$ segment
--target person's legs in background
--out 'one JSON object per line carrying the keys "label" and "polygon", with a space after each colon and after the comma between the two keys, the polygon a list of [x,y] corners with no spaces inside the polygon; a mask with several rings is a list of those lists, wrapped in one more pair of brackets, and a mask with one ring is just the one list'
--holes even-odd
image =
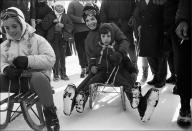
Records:
{"label": "person's legs in background", "polygon": [[173,24],[172,26],[167,29],[168,30],[164,32],[164,40],[165,52],[168,52],[166,53],[167,57],[167,60],[169,68],[171,75],[166,81],[166,83],[175,84],[176,82],[176,76],[177,78],[175,68],[175,64],[174,60],[175,62],[174,53],[175,53],[173,47],[174,49],[174,44],[177,44],[178,43],[176,39],[178,38],[175,37],[174,26]]}
{"label": "person's legs in background", "polygon": [[191,91],[192,93],[191,78],[191,72],[192,74],[191,65],[191,57],[192,59],[191,52],[191,45],[190,40],[185,40],[182,44],[181,46],[179,43],[178,52],[178,56],[176,64],[177,64],[177,82],[176,82],[178,93],[180,97],[181,108],[180,109],[179,116],[177,120],[178,125],[182,127],[186,127],[191,126],[192,122],[191,117],[191,111],[190,100],[192,96]]}
{"label": "person's legs in background", "polygon": [[155,85],[153,84],[157,83],[157,70],[158,72],[157,60],[150,57],[147,57],[148,63],[150,67],[151,71],[153,75],[153,79],[152,80],[147,82],[147,84],[151,85]]}
{"label": "person's legs in background", "polygon": [[141,85],[145,84],[146,80],[147,82],[148,74],[148,70],[149,66],[148,61],[146,57],[141,57],[142,67],[142,77],[140,81]]}
{"label": "person's legs in background", "polygon": [[69,78],[66,73],[66,65],[65,61],[66,53],[66,44],[69,44],[67,42],[69,41],[66,41],[62,39],[61,38],[60,45],[59,51],[60,49],[59,53],[60,51],[60,75],[62,80],[69,80]]}
{"label": "person's legs in background", "polygon": [[164,86],[165,84],[167,72],[167,64],[166,57],[164,56],[160,56],[162,57],[147,57],[151,70],[154,75],[153,79],[151,79],[153,80],[148,82],[149,85],[153,85],[157,88],[160,88]]}
{"label": "person's legs in background", "polygon": [[53,68],[53,79],[54,81],[58,81],[59,79],[59,67],[60,61],[59,63],[60,59],[60,55],[59,40],[59,34],[55,33],[54,36],[54,40],[52,44],[52,46],[54,50],[56,56],[56,60]]}
{"label": "person's legs in background", "polygon": [[176,82],[176,75],[175,71],[174,62],[173,52],[172,50],[169,54],[168,58],[168,62],[169,68],[171,75],[166,81],[166,83],[175,84]]}
{"label": "person's legs in background", "polygon": [[80,67],[81,65],[81,71],[82,69],[80,76],[82,78],[84,78],[86,76],[87,68],[88,64],[86,55],[85,50],[85,39],[88,33],[87,31],[85,32],[79,32],[74,34],[74,37],[76,49],[78,54],[79,61]]}
{"label": "person's legs in background", "polygon": [[122,31],[127,37],[130,43],[129,49],[128,52],[131,62],[132,61],[136,68],[137,68],[137,59],[136,48],[134,43],[133,28],[131,27],[127,24],[129,22],[126,20],[124,21],[122,21],[122,22],[119,26]]}

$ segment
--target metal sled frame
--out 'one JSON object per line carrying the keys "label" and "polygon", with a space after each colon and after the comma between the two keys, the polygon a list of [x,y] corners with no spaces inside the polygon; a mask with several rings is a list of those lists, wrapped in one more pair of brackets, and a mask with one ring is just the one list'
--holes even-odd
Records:
{"label": "metal sled frame", "polygon": [[[117,72],[118,72],[119,68],[119,66],[116,67],[115,66],[109,77],[106,83],[95,83],[90,85],[89,90],[90,97],[89,98],[89,107],[92,109],[94,106],[96,101],[96,97],[102,93],[115,93],[121,95],[122,106],[124,111],[126,111],[125,97],[124,88],[123,86],[115,86],[114,84]],[[113,74],[114,72],[115,74],[113,80],[114,81],[110,84],[109,85],[109,80],[110,80]],[[107,90],[104,90],[108,88],[111,88],[112,91],[105,91]],[[117,90],[117,88],[120,88],[120,91]]]}
{"label": "metal sled frame", "polygon": [[[15,93],[12,95],[10,95],[11,79],[9,82],[9,86],[8,97],[0,101],[0,111],[1,113],[5,113],[5,118],[3,122],[1,117],[0,128],[1,129],[3,129],[7,127],[9,123],[15,119],[22,114],[24,118],[27,123],[33,130],[38,131],[42,130],[45,126],[44,116],[43,115],[42,106],[39,102],[39,99],[35,92],[33,92],[30,88],[29,79],[28,81],[29,91],[25,92],[26,93],[22,92]],[[20,77],[19,79],[19,85],[20,83]],[[4,108],[3,110],[3,106],[7,106]],[[26,76],[20,76],[23,77],[28,77]],[[14,108],[15,107],[17,108]]]}

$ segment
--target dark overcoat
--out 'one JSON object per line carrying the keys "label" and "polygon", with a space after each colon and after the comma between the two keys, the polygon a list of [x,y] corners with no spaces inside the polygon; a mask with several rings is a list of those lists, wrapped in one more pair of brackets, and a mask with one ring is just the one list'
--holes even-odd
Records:
{"label": "dark overcoat", "polygon": [[139,23],[140,26],[141,24],[141,31],[139,45],[139,56],[146,57],[157,57],[162,56],[163,44],[163,9],[164,9],[163,5],[154,5],[151,0],[148,5],[145,2],[145,0],[141,0],[139,4],[138,2],[137,9],[138,11],[136,16],[138,17],[137,19]]}

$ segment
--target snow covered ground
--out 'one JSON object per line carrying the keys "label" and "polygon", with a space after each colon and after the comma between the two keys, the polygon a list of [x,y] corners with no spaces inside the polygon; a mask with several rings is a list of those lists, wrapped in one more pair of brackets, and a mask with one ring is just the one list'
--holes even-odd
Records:
{"label": "snow covered ground", "polygon": [[[61,80],[57,82],[50,82],[53,86],[55,91],[54,98],[55,103],[57,107],[57,112],[60,122],[61,130],[184,130],[177,126],[176,121],[179,111],[180,104],[179,103],[179,96],[172,94],[173,85],[165,84],[167,85],[160,90],[160,97],[159,102],[152,116],[150,121],[146,123],[141,122],[139,115],[136,109],[133,110],[130,105],[127,99],[126,104],[127,110],[125,111],[123,110],[120,95],[113,94],[109,94],[101,95],[97,100],[96,104],[92,110],[89,107],[88,101],[84,112],[80,114],[74,110],[71,116],[65,116],[63,113],[63,102],[62,98],[64,89],[66,88],[67,84],[72,83],[77,85],[84,79],[80,79],[80,65],[79,67],[77,56],[73,55],[74,56],[67,57],[67,73],[70,77],[70,81],[65,81]],[[31,130],[21,115],[8,125],[8,127],[4,130]],[[142,86],[142,94],[145,94],[149,89],[154,87],[147,85]],[[141,69],[141,63],[140,58],[138,62],[139,69]],[[148,80],[152,78],[151,72],[150,72]],[[138,81],[140,78],[142,73],[139,73]],[[187,129],[190,130],[192,129]]]}

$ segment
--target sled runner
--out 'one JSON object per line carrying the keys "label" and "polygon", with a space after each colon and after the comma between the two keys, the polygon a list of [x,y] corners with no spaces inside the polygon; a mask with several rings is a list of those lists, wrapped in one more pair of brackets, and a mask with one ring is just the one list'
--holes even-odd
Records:
{"label": "sled runner", "polygon": [[[114,85],[115,79],[119,69],[119,66],[116,66],[112,71],[108,79],[105,83],[97,83],[91,84],[89,90],[90,94],[89,103],[89,107],[92,109],[94,106],[96,101],[96,97],[97,97],[102,93],[115,93],[121,95],[122,106],[124,111],[126,110],[125,98],[124,87],[122,86],[116,86]],[[112,78],[113,77],[112,83],[109,83],[109,82]],[[110,91],[106,89],[110,88],[111,89]]]}

